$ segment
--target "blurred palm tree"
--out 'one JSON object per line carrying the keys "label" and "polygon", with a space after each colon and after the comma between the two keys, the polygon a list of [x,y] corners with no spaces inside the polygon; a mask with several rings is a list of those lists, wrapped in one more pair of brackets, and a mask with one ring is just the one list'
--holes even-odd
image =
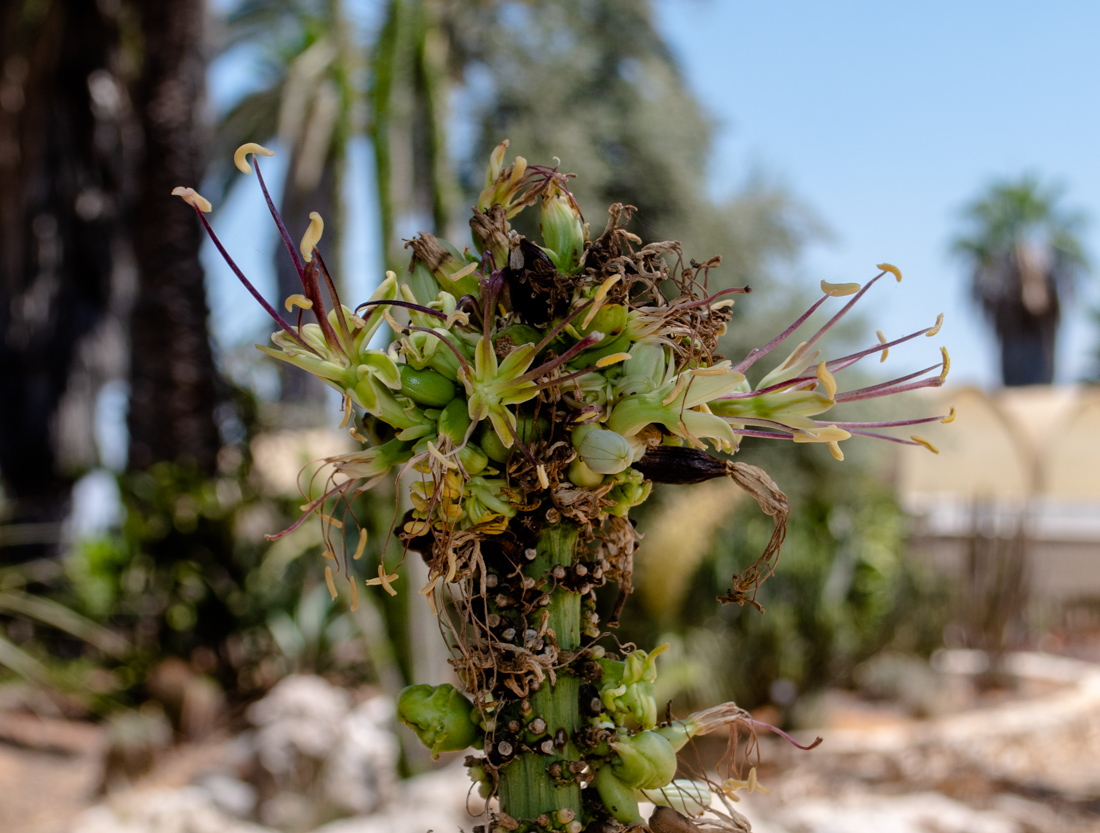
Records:
{"label": "blurred palm tree", "polygon": [[136,149],[123,67],[119,9],[108,4],[18,1],[0,6],[0,392],[0,474],[4,481],[4,496],[0,501],[0,561],[28,560],[55,553],[74,478],[98,461],[92,429],[97,391],[106,379],[125,375],[126,358],[121,323],[128,301],[118,276],[125,269],[126,209],[134,181],[127,161]]}
{"label": "blurred palm tree", "polygon": [[952,249],[971,269],[970,292],[993,327],[1000,344],[1002,379],[1006,386],[1050,384],[1054,377],[1056,336],[1060,320],[1062,297],[1088,265],[1079,238],[1084,222],[1083,214],[1062,207],[1062,188],[1045,185],[1030,175],[1016,181],[995,182],[962,211],[967,230],[952,242]]}

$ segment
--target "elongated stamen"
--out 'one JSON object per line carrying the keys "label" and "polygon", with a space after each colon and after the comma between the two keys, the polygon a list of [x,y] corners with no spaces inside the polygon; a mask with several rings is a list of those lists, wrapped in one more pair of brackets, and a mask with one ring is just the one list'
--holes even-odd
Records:
{"label": "elongated stamen", "polygon": [[307,289],[304,274],[304,266],[297,249],[274,203],[268,190],[260,168],[259,160],[253,154],[253,161],[255,172],[269,210],[273,218],[285,247],[290,255],[303,286]]}
{"label": "elongated stamen", "polygon": [[789,433],[770,432],[754,429],[732,428],[733,433],[740,436],[744,436],[771,439],[779,439],[792,440],[795,434]]}
{"label": "elongated stamen", "polygon": [[345,346],[345,351],[350,353],[353,342],[349,327],[344,312],[343,307],[330,274],[319,250],[315,246],[312,251],[320,267],[320,271],[325,280],[326,284]]}
{"label": "elongated stamen", "polygon": [[801,348],[802,355],[808,354],[810,350],[835,324],[839,322],[870,288],[886,273],[880,272],[852,296],[851,300],[816,332]]}
{"label": "elongated stamen", "polygon": [[[580,353],[602,340],[603,336],[599,334],[590,334],[576,343],[559,356],[520,376],[516,377],[517,381],[534,381],[548,373],[555,368],[567,362]],[[532,355],[538,355],[537,349]]]}
{"label": "elongated stamen", "polygon": [[926,443],[918,442],[908,438],[904,438],[859,429],[850,431],[851,434],[870,438],[883,440],[898,444],[914,446],[922,446],[927,447]]}
{"label": "elongated stamen", "polygon": [[828,361],[827,366],[831,371],[835,372],[851,366],[864,357],[880,352],[885,353],[890,348],[917,338],[923,335],[927,336],[935,335],[939,328],[939,324],[926,328],[891,341],[881,341],[878,345],[841,357]]}
{"label": "elongated stamen", "polygon": [[892,421],[850,422],[839,422],[833,423],[838,427],[847,430],[856,429],[879,428],[897,427],[938,422],[942,422],[948,417],[941,415],[938,415],[929,417]]}
{"label": "elongated stamen", "polygon": [[341,355],[347,355],[343,345],[330,324],[320,292],[319,278],[320,272],[319,262],[313,258],[304,267],[304,283],[307,295],[313,302],[311,310],[322,332],[324,339],[330,350]]}
{"label": "elongated stamen", "polygon": [[447,317],[444,313],[420,305],[412,302],[397,300],[375,300],[361,303],[355,309],[356,313],[365,308],[376,306],[395,306],[414,310],[420,313],[435,317],[441,320],[445,321]]}
{"label": "elongated stamen", "polygon": [[932,378],[906,384],[894,384],[898,382],[914,378],[936,369],[941,366],[934,366],[891,382],[840,394],[836,399],[836,403],[857,401],[891,395],[924,388],[942,386],[944,380],[940,377]]}
{"label": "elongated stamen", "polygon": [[534,355],[541,353],[551,342],[555,338],[578,316],[592,305],[593,301],[590,300],[573,310],[568,314],[553,328],[548,332],[536,346],[534,351]]}
{"label": "elongated stamen", "polygon": [[290,335],[300,346],[316,356],[321,357],[320,353],[304,341],[288,322],[269,304],[247,278],[223,246],[201,210],[195,206],[195,210],[207,233],[220,254],[240,281],[262,307],[282,329]]}
{"label": "elongated stamen", "polygon": [[792,334],[823,304],[832,296],[826,294],[816,302],[794,322],[762,348],[753,348],[740,363],[732,368],[742,374],[761,358],[765,356]]}

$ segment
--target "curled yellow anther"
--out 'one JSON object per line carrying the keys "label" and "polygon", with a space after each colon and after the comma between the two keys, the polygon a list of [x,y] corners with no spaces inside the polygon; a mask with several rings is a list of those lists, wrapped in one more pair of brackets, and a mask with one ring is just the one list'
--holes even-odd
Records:
{"label": "curled yellow anther", "polygon": [[935,325],[926,334],[927,337],[931,337],[936,335],[938,333],[942,326],[944,318],[944,314],[940,313],[937,317]]}
{"label": "curled yellow anther", "polygon": [[837,390],[837,384],[834,376],[828,369],[825,361],[821,361],[818,365],[816,373],[817,378],[825,388],[828,396],[831,400],[835,397]]}
{"label": "curled yellow anther", "polygon": [[879,263],[876,267],[884,272],[888,272],[894,275],[898,283],[902,281],[902,275],[900,269],[892,264],[886,263]]}
{"label": "curled yellow anther", "polygon": [[843,452],[840,448],[838,441],[832,441],[827,444],[830,452],[835,459],[839,461],[844,461],[844,456]]}
{"label": "curled yellow anther", "polygon": [[724,298],[711,304],[709,308],[713,311],[719,311],[723,309],[733,307],[735,304],[735,299],[729,298]]}
{"label": "curled yellow anther", "polygon": [[373,586],[381,585],[390,596],[396,596],[397,592],[392,586],[392,582],[396,580],[399,576],[395,573],[387,574],[385,572],[384,565],[380,564],[378,570],[378,578],[366,579],[365,584]]}
{"label": "curled yellow anther", "polygon": [[544,489],[548,489],[550,484],[547,473],[543,464],[539,464],[536,469],[537,476],[540,486]]}
{"label": "curled yellow anther", "polygon": [[336,599],[338,594],[335,585],[333,572],[330,566],[326,566],[324,571],[326,584],[332,600]]}
{"label": "curled yellow anther", "polygon": [[308,263],[312,260],[312,252],[323,235],[324,223],[322,217],[318,212],[314,211],[309,213],[310,223],[300,242],[300,251],[304,260]]}
{"label": "curled yellow anther", "polygon": [[364,552],[367,539],[367,530],[364,528],[360,528],[359,533],[359,540],[355,552],[353,556],[353,560],[359,560],[362,556]]}
{"label": "curled yellow anther", "polygon": [[632,358],[631,354],[627,352],[620,352],[603,357],[597,361],[595,366],[598,368],[602,368],[623,362]]}
{"label": "curled yellow anther", "polygon": [[923,446],[935,454],[939,455],[939,450],[932,444],[928,441],[916,435],[912,435],[909,439]]}
{"label": "curled yellow anther", "polygon": [[283,304],[288,312],[292,312],[295,306],[305,310],[310,310],[313,305],[312,301],[302,294],[299,293],[288,296]]}
{"label": "curled yellow anther", "polygon": [[[884,345],[888,342],[882,331],[878,330],[876,334],[880,343]],[[880,363],[884,362],[886,359],[890,348],[883,348],[880,359]]]}
{"label": "curled yellow anther", "polygon": [[171,191],[172,195],[178,196],[191,206],[204,213],[209,213],[212,209],[211,203],[191,187],[177,186]]}
{"label": "curled yellow anther", "polygon": [[941,346],[941,352],[943,359],[943,367],[939,379],[941,383],[946,380],[948,374],[950,369],[950,358],[946,346]]}
{"label": "curled yellow anther", "polygon": [[941,424],[948,424],[954,421],[956,414],[956,410],[953,405],[950,409],[949,414],[940,420]]}
{"label": "curled yellow anther", "polygon": [[582,329],[587,328],[592,320],[603,304],[612,286],[619,281],[621,276],[617,274],[603,282],[597,290],[594,296],[592,305],[581,324]]}
{"label": "curled yellow anther", "polygon": [[821,285],[822,292],[826,295],[833,297],[844,297],[855,293],[859,291],[862,286],[858,283],[839,283],[835,284],[822,280]]}
{"label": "curled yellow anther", "polygon": [[257,155],[267,157],[273,157],[275,152],[254,142],[247,142],[238,147],[234,154],[234,165],[243,173],[248,174],[252,174],[252,168],[245,157],[250,153]]}

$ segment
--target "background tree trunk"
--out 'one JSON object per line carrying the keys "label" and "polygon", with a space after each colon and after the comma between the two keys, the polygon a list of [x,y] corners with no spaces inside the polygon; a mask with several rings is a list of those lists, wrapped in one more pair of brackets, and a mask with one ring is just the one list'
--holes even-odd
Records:
{"label": "background tree trunk", "polygon": [[96,461],[92,429],[96,385],[73,368],[93,369],[100,351],[92,348],[112,300],[112,273],[117,263],[126,186],[125,168],[130,110],[119,68],[119,23],[109,4],[55,0],[51,2],[8,2],[0,13],[0,365],[0,469],[11,504],[0,539],[0,561],[30,559],[56,552],[61,521],[66,517],[74,475]]}
{"label": "background tree trunk", "polygon": [[215,470],[219,441],[214,415],[217,402],[216,374],[207,326],[208,313],[199,254],[202,232],[191,211],[181,210],[170,190],[177,185],[200,186],[203,130],[201,114],[205,64],[202,52],[205,9],[202,0],[137,0],[144,46],[144,64],[136,102],[146,142],[133,227],[135,252],[139,273],[139,287],[131,324],[130,468],[142,471],[158,460],[189,464],[210,475]]}

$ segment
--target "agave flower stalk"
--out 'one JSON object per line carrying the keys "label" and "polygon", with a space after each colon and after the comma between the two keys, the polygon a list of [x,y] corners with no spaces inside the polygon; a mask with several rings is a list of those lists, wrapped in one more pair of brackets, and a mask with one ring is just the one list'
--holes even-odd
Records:
{"label": "agave flower stalk", "polygon": [[[837,405],[943,384],[950,363],[945,349],[937,363],[878,384],[843,390],[843,371],[904,341],[937,334],[940,323],[838,358],[822,359],[816,345],[881,277],[901,271],[885,263],[866,285],[822,283],[822,297],[789,327],[736,364],[715,354],[739,288],[712,293],[706,286],[717,257],[677,275],[666,264],[679,261],[678,243],[644,243],[625,228],[631,209],[612,205],[604,232],[594,240],[568,187],[569,175],[518,158],[505,165],[506,141],[494,150],[471,222],[471,244],[465,248],[423,233],[407,243],[413,252],[405,274],[388,273],[370,299],[352,310],[341,303],[320,249],[324,222],[314,213],[298,247],[271,202],[256,157],[271,154],[257,144],[244,145],[235,158],[243,173],[255,172],[303,288],[284,303],[293,324],[261,297],[230,257],[205,215],[212,207],[189,187],[174,192],[190,204],[234,272],[278,326],[265,353],[312,373],[344,396],[344,426],[365,448],[330,460],[327,487],[302,508],[321,517],[326,540],[326,578],[334,598],[345,581],[354,607],[362,583],[396,594],[401,571],[363,563],[365,532],[352,554],[331,545],[329,532],[352,517],[347,502],[389,475],[406,478],[412,505],[397,533],[430,564],[422,594],[448,633],[458,686],[410,686],[399,698],[398,713],[434,753],[470,749],[467,766],[482,795],[498,799],[484,831],[610,831],[641,823],[639,800],[663,804],[651,823],[659,827],[680,812],[698,815],[743,787],[756,788],[755,775],[717,785],[677,778],[677,751],[693,736],[714,731],[767,729],[730,703],[681,719],[662,719],[652,691],[662,648],[610,651],[604,642],[631,590],[632,559],[639,542],[628,513],[647,498],[654,481],[688,483],[727,475],[749,492],[776,524],[766,552],[734,576],[723,603],[753,604],[755,589],[774,568],[790,509],[781,491],[762,470],[729,459],[745,437],[825,444],[841,460],[840,444],[856,434],[932,448],[908,428],[953,414],[878,422],[826,418]],[[850,298],[829,320],[754,384],[749,373],[832,299]],[[511,227],[511,218],[540,203],[542,241],[527,240]],[[596,615],[596,591],[610,582],[619,589],[609,622]],[[396,334],[388,349],[369,347],[382,322]]]}

